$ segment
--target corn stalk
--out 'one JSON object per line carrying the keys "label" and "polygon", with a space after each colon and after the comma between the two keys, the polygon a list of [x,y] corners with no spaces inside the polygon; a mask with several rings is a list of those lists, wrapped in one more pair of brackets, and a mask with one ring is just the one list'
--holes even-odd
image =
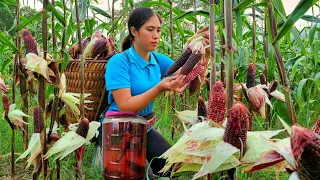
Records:
{"label": "corn stalk", "polygon": [[[268,12],[267,8],[264,9],[265,15],[264,27],[263,44],[264,51],[265,65],[265,72],[266,82],[268,82],[268,68],[268,37],[267,33],[268,31],[267,26]],[[271,110],[269,105],[267,103],[266,108],[266,129],[268,130],[270,129],[271,115]]]}
{"label": "corn stalk", "polygon": [[272,39],[273,43],[272,44],[276,54],[276,60],[277,66],[280,76],[281,81],[284,87],[283,92],[284,93],[287,107],[287,112],[288,110],[289,117],[292,122],[292,124],[296,124],[297,122],[296,116],[291,97],[290,89],[288,80],[286,74],[282,56],[280,49],[280,47],[278,41],[275,41],[277,36],[277,26],[274,12],[272,2],[271,0],[268,0],[268,8],[270,23],[272,35]]}
{"label": "corn stalk", "polygon": [[[255,8],[252,8],[253,23],[252,24],[252,36],[253,44],[252,42],[253,58],[253,63],[255,67],[256,65],[256,19]],[[254,1],[253,2],[254,4]]]}
{"label": "corn stalk", "polygon": [[215,5],[214,0],[210,0],[210,24],[209,28],[210,36],[210,62],[211,66],[210,79],[210,90],[215,83],[216,81],[216,66],[215,59],[216,55],[215,46],[215,11],[214,12]]}
{"label": "corn stalk", "polygon": [[[220,69],[221,82],[224,83],[225,81],[225,63],[224,65],[223,60],[225,57],[225,50],[226,49],[222,48],[221,47],[220,52],[221,61],[220,66],[221,66]],[[221,33],[221,45],[219,46],[224,47],[225,45],[225,37],[223,33]],[[224,0],[221,0],[220,7],[221,5],[221,10],[220,15],[224,15]],[[225,27],[225,21],[222,21],[222,29],[226,28]]]}
{"label": "corn stalk", "polygon": [[[80,55],[80,120],[81,122],[84,118],[84,74],[84,65],[85,61],[82,53],[82,39],[80,27],[79,10],[78,4],[78,0],[75,0],[76,15],[77,25],[77,29],[79,45]],[[76,177],[82,179],[84,178],[78,176],[82,176],[82,169],[80,169],[76,164],[76,172],[77,170]]]}
{"label": "corn stalk", "polygon": [[[46,126],[44,117],[45,101],[45,83],[44,78],[43,76],[39,76],[38,81],[39,85],[38,86],[38,103],[40,108],[39,118],[39,122],[43,123],[43,129],[40,130],[41,134],[40,141],[41,139],[41,146],[42,150],[41,154],[42,158],[42,168],[43,178],[46,179],[47,177],[47,167],[48,161],[43,158],[47,151],[46,132]],[[47,38],[48,34],[47,17],[47,11],[43,11],[42,16],[42,37],[43,47],[44,59],[48,58],[47,57]],[[48,0],[44,0],[43,3],[43,9],[45,9],[46,8],[48,4]]]}
{"label": "corn stalk", "polygon": [[[171,59],[174,59],[174,42],[173,25],[173,5],[171,0],[168,0],[168,2],[170,5],[170,31],[171,47]],[[176,117],[174,116],[173,116],[171,128],[171,139],[173,142],[175,130],[176,126],[175,128]],[[172,100],[171,98],[172,102],[172,108],[173,106],[175,110],[176,108],[176,93],[173,93]]]}
{"label": "corn stalk", "polygon": [[234,48],[232,44],[233,30],[233,23],[232,4],[232,0],[225,0],[224,3],[225,7],[224,8],[225,20],[227,36],[226,41],[227,54],[228,70],[227,89],[228,98],[227,99],[227,108],[228,110],[231,109],[233,101],[233,88],[234,90],[233,83],[234,79],[233,68],[233,54]]}

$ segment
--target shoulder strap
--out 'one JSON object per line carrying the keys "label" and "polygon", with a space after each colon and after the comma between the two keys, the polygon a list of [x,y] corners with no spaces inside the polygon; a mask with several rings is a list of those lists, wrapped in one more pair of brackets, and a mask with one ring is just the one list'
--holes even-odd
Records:
{"label": "shoulder strap", "polygon": [[157,63],[159,64],[157,56],[156,57],[155,53],[151,52],[155,58]]}

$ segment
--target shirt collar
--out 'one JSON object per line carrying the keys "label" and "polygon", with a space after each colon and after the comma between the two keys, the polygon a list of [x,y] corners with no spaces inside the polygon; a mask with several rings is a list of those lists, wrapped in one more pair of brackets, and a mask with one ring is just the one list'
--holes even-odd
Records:
{"label": "shirt collar", "polygon": [[142,69],[146,67],[150,64],[151,64],[155,65],[156,63],[156,61],[154,56],[150,51],[150,62],[148,62],[141,57],[136,51],[134,48],[134,45],[132,45],[129,50],[129,52],[134,61],[138,64],[141,69]]}

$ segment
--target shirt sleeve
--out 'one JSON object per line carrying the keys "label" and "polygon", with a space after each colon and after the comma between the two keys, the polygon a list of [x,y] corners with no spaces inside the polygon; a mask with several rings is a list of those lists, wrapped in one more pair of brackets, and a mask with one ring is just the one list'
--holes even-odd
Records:
{"label": "shirt sleeve", "polygon": [[170,58],[167,56],[160,53],[155,53],[156,56],[158,60],[158,63],[160,67],[161,74],[161,78],[166,77],[166,73],[169,68],[173,65],[174,61]]}
{"label": "shirt sleeve", "polygon": [[126,59],[126,57],[121,53],[119,53],[110,58],[106,66],[105,78],[106,84],[106,88],[108,91],[117,89],[126,88],[130,88],[131,86],[130,82],[129,69],[129,63]]}

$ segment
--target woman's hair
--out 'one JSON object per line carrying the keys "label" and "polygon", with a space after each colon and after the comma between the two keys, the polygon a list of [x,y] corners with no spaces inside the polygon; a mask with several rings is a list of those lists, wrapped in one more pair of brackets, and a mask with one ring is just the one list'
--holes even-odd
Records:
{"label": "woman's hair", "polygon": [[122,51],[124,51],[129,48],[131,47],[134,37],[131,33],[130,28],[134,26],[135,30],[139,31],[140,27],[149,20],[152,16],[157,15],[160,21],[161,24],[162,22],[161,17],[150,8],[144,7],[139,7],[132,11],[129,17],[128,22],[128,29],[129,33],[124,39],[122,42]]}

